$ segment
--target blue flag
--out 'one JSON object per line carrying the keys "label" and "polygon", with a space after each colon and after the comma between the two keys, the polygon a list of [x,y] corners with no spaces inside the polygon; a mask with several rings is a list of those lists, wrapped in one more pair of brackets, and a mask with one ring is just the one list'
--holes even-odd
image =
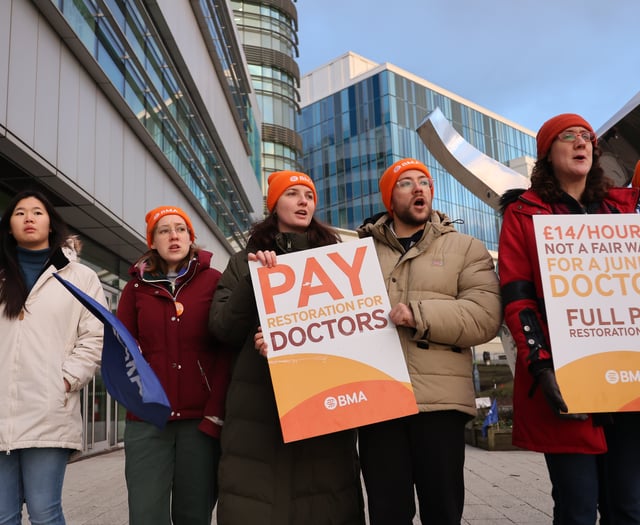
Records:
{"label": "blue flag", "polygon": [[487,428],[490,426],[498,423],[498,412],[497,399],[494,399],[490,409],[486,416],[482,426],[482,436],[487,438]]}
{"label": "blue flag", "polygon": [[144,358],[134,338],[118,318],[102,305],[69,282],[54,273],[55,277],[92,313],[104,323],[104,340],[103,344],[101,372],[108,393],[137,417],[154,425],[160,429],[164,428],[171,411],[169,402],[162,386],[154,372]]}

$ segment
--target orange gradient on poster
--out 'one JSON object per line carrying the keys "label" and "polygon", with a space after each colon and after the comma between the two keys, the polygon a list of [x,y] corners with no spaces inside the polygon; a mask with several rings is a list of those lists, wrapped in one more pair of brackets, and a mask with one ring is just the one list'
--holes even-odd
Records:
{"label": "orange gradient on poster", "polygon": [[640,410],[640,352],[634,351],[618,350],[591,355],[578,359],[556,370],[557,379],[564,399],[571,413],[635,411]]}
{"label": "orange gradient on poster", "polygon": [[269,359],[273,385],[279,385],[275,392],[279,409],[281,425],[285,442],[296,440],[417,413],[417,407],[411,384],[399,381],[379,370],[364,363],[341,357],[322,354],[298,354]]}

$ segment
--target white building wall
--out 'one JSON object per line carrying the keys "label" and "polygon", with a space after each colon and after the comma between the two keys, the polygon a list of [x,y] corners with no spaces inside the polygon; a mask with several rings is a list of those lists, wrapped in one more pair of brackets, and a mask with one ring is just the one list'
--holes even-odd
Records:
{"label": "white building wall", "polygon": [[[5,78],[8,78],[9,58],[9,53],[10,31],[11,21],[10,17],[12,2],[0,2],[0,78],[5,80],[0,82],[0,123],[6,123],[7,119],[7,95],[8,85]],[[0,127],[0,138],[5,135],[5,131],[4,127]]]}
{"label": "white building wall", "polygon": [[305,73],[301,80],[301,106],[305,107],[342,89],[351,83],[354,79],[380,66],[379,64],[357,54],[352,52],[348,52],[326,64],[317,68],[309,73]]}
{"label": "white building wall", "polygon": [[[67,222],[118,253],[135,258],[146,248],[144,215],[153,207],[168,204],[180,206],[191,216],[199,244],[216,253],[216,267],[223,269],[229,256],[229,248],[215,236],[207,223],[204,210],[191,204],[91,76],[32,2],[24,0],[2,0],[0,4],[0,151],[18,165],[25,165],[19,159],[29,158],[34,161],[29,172],[73,201],[78,207],[73,210],[61,210]],[[262,195],[245,150],[188,2],[168,0],[160,2],[184,56],[189,58],[189,65],[233,164],[255,208],[261,209]],[[130,118],[135,126],[133,113]]]}

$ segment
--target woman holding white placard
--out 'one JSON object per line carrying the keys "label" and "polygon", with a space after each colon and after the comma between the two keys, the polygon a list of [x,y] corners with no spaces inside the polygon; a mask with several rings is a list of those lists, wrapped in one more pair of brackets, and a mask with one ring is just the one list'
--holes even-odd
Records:
{"label": "woman holding white placard", "polygon": [[317,196],[314,183],[305,173],[282,171],[270,174],[267,201],[268,217],[252,227],[247,248],[232,257],[218,284],[210,312],[209,325],[216,337],[236,349],[237,355],[227,399],[226,418],[222,433],[222,454],[219,473],[220,489],[217,516],[218,522],[225,525],[263,525],[364,524],[364,519],[355,429],[287,443],[283,441],[267,359],[255,349],[254,337],[258,330],[258,315],[249,272],[248,260],[258,261],[266,266],[274,266],[278,255],[338,243],[340,238],[334,230],[314,218]]}
{"label": "woman holding white placard", "polygon": [[634,213],[639,199],[638,188],[613,188],[600,166],[596,135],[588,122],[577,114],[560,114],[546,121],[537,133],[537,158],[528,190],[509,190],[502,198],[503,223],[499,243],[499,272],[506,323],[517,345],[517,360],[515,369],[513,443],[520,447],[544,453],[551,481],[554,504],[554,525],[565,524],[594,525],[600,510],[602,524],[640,524],[640,447],[636,446],[640,431],[640,419],[637,413],[620,413],[594,416],[570,413],[555,378],[533,222],[533,216],[555,214],[605,214]]}

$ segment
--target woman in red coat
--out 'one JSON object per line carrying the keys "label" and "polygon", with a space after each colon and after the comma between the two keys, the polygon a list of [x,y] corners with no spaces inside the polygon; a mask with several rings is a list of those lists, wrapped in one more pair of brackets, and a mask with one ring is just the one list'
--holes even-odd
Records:
{"label": "woman in red coat", "polygon": [[[637,189],[613,188],[600,167],[596,136],[590,124],[577,114],[561,114],[545,122],[537,134],[537,159],[531,178],[531,188],[527,190],[510,190],[502,198],[503,223],[499,243],[499,271],[506,323],[516,343],[517,357],[514,385],[514,412],[513,441],[516,446],[544,453],[551,481],[554,504],[554,525],[564,524],[595,525],[599,497],[606,495],[600,502],[600,512],[607,523],[640,523],[640,447],[632,443],[640,429],[639,419],[636,414],[614,414],[605,418],[583,414],[569,414],[555,379],[532,216],[543,214],[592,214],[635,213],[639,193]],[[629,463],[621,462],[615,457],[623,449]],[[601,424],[613,420],[616,424]]]}
{"label": "woman in red coat", "polygon": [[190,218],[178,207],[161,206],[146,214],[148,250],[129,271],[132,277],[123,291],[118,308],[118,316],[137,341],[145,358],[158,377],[168,397],[172,411],[166,427],[162,430],[127,413],[125,432],[125,474],[128,492],[130,524],[210,525],[217,496],[217,470],[220,453],[219,436],[229,375],[230,354],[225,352],[208,331],[208,315],[213,295],[221,273],[210,267],[212,253],[200,249],[194,244],[195,234]]}

